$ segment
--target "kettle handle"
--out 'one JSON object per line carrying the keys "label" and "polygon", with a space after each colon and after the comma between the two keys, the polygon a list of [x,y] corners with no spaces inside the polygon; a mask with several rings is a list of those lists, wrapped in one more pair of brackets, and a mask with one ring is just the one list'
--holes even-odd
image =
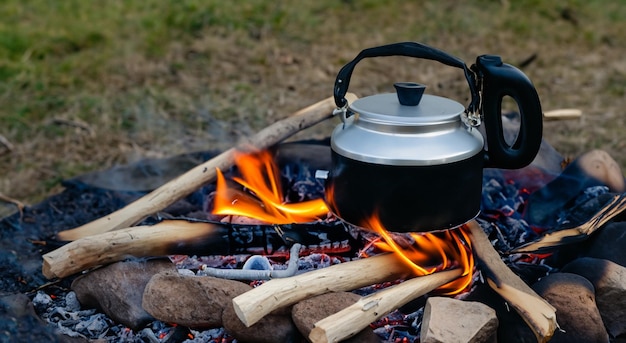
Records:
{"label": "kettle handle", "polygon": [[[476,64],[471,67],[477,74],[482,90],[481,109],[484,121],[488,147],[485,166],[489,167],[511,169],[521,168],[531,163],[539,151],[542,139],[542,123],[543,115],[538,95],[533,85],[526,75],[518,69],[502,62],[500,57],[495,55],[482,55],[477,58]],[[520,122],[519,132],[514,143],[510,145],[505,141],[503,127],[501,111],[502,100],[504,96],[510,96],[515,100],[519,108]]]}
{"label": "kettle handle", "polygon": [[340,108],[347,106],[347,101],[345,98],[349,85],[352,73],[358,62],[365,58],[375,57],[398,56],[403,56],[427,59],[437,61],[447,65],[463,69],[469,85],[472,99],[467,110],[470,114],[478,111],[480,99],[474,74],[469,69],[462,60],[438,49],[416,42],[400,42],[366,49],[361,51],[353,60],[342,67],[337,76],[334,88],[334,96],[335,104]]}

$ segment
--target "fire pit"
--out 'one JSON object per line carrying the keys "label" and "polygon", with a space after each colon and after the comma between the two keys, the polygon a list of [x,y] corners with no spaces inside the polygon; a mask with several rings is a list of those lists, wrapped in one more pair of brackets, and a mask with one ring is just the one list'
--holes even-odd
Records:
{"label": "fire pit", "polygon": [[[327,216],[318,201],[325,190],[313,175],[328,162],[312,158],[320,149],[328,152],[328,145],[282,144],[274,150],[280,166],[266,175],[278,175],[280,182],[252,184],[242,176],[243,168],[234,169],[217,178],[220,185],[231,184],[234,174],[245,188],[222,188],[222,199],[214,183],[195,186],[193,192],[170,208],[139,210],[140,226],[123,228],[132,225],[109,214],[112,210],[123,210],[145,198],[144,193],[104,190],[78,182],[68,185],[68,190],[55,199],[3,220],[4,234],[29,231],[30,243],[44,252],[43,274],[55,281],[48,283],[30,266],[13,261],[14,274],[2,292],[27,295],[34,303],[37,316],[45,319],[48,326],[32,323],[32,335],[57,339],[51,326],[65,335],[110,341],[201,342],[237,340],[235,330],[260,330],[254,323],[267,317],[280,322],[306,307],[332,308],[331,304],[305,303],[306,299],[332,291],[354,293],[357,297],[336,314],[326,313],[307,328],[289,331],[286,337],[307,337],[315,341],[331,341],[369,330],[383,341],[436,341],[439,333],[433,320],[439,313],[437,292],[458,300],[483,302],[496,310],[498,325],[485,320],[484,330],[504,341],[531,339],[545,341],[552,337],[567,340],[575,329],[542,296],[553,298],[547,288],[532,289],[528,287],[547,275],[555,275],[581,253],[599,259],[591,239],[605,230],[593,233],[624,209],[623,197],[606,178],[590,176],[575,162],[562,173],[557,165],[543,162],[563,160],[546,145],[532,166],[518,171],[487,170],[484,175],[481,215],[464,227],[431,235],[393,234],[383,230],[364,230]],[[147,276],[140,291],[145,301],[168,287],[154,287],[170,281],[179,286],[205,276],[221,270],[243,269],[253,276],[295,268],[294,276],[262,281],[234,281],[238,286],[229,286],[228,299],[234,299],[230,321],[211,328],[167,320],[136,320],[134,329],[111,319],[101,301],[85,306],[71,289],[78,273],[87,277],[121,264],[136,263],[138,272],[149,268],[136,257],[168,256],[178,270],[157,269],[163,272]],[[119,223],[108,227],[119,230],[87,235],[65,244],[47,238],[77,225],[76,213],[87,208],[96,209],[81,220],[87,224],[96,218]],[[215,208],[215,203],[230,204],[236,198],[261,212],[264,222],[242,222],[243,215]],[[624,334],[617,314],[601,314],[607,329],[600,325],[607,340]],[[418,257],[425,249],[443,250],[436,240],[451,244],[448,253]],[[156,307],[167,308],[168,304],[187,301],[180,291],[177,299],[162,298]],[[293,207],[259,193],[257,185],[282,199],[288,198]],[[302,203],[318,211],[311,217],[302,217]],[[563,181],[575,177],[578,186],[561,189]],[[539,211],[553,201],[560,203],[553,211]],[[603,289],[598,277],[586,276],[598,289]],[[202,280],[202,291],[219,286]],[[450,318],[444,325],[451,327],[463,318]],[[196,302],[204,304],[203,293],[194,293]],[[22,313],[12,313],[13,318],[34,318]],[[271,330],[268,337],[255,337],[260,341],[273,341]],[[146,211],[158,212],[144,220]],[[273,200],[279,210],[267,207]],[[576,270],[576,264],[570,264],[565,270]],[[21,321],[12,333],[29,321]],[[408,261],[397,259],[400,251]],[[199,173],[209,172],[202,164]],[[24,278],[26,269],[34,276]],[[557,330],[557,321],[566,332]],[[68,205],[76,206],[70,214]]]}

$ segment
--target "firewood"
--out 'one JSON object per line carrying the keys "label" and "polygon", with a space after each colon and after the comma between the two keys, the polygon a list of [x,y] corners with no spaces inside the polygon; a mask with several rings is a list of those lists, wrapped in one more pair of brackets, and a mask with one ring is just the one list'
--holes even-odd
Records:
{"label": "firewood", "polygon": [[558,120],[575,119],[579,119],[582,115],[582,111],[579,109],[558,109],[544,112],[543,115],[544,120]]}
{"label": "firewood", "polygon": [[323,343],[330,342],[338,342],[356,334],[373,322],[412,300],[433,290],[461,276],[462,270],[457,269],[437,272],[429,275],[414,278],[363,297],[354,304],[340,311],[317,322],[309,335],[310,341]]}
{"label": "firewood", "polygon": [[138,226],[81,238],[43,255],[43,262],[42,273],[47,278],[61,278],[98,266],[113,263],[127,258],[131,256],[138,257],[163,256],[187,252],[195,246],[202,246],[203,241],[211,239],[219,228],[217,224],[201,222],[178,221],[164,221],[152,226]]}
{"label": "firewood", "polygon": [[293,276],[288,278],[271,280],[233,299],[234,309],[241,321],[247,326],[253,325],[266,315],[279,308],[291,305],[310,297],[330,292],[348,291],[374,284],[398,279],[411,274],[411,268],[402,262],[393,254],[385,254],[343,263]]}
{"label": "firewood", "polygon": [[26,206],[25,204],[18,200],[7,196],[2,193],[0,193],[0,201],[10,203],[16,206],[20,214],[20,218],[23,214],[23,212]]}
{"label": "firewood", "polygon": [[[333,97],[328,98],[296,112],[287,118],[280,120],[260,131],[253,136],[240,142],[237,147],[228,150],[208,161],[193,168],[187,172],[119,210],[74,229],[59,232],[56,237],[61,240],[75,240],[79,238],[128,227],[136,224],[148,216],[165,208],[176,201],[188,195],[207,183],[214,181],[217,175],[216,168],[225,171],[234,164],[234,157],[237,150],[264,149],[280,142],[298,132],[331,117],[335,107]],[[358,97],[350,93],[345,96],[350,103]]]}
{"label": "firewood", "polygon": [[0,145],[5,146],[3,147],[7,150],[6,151],[10,152],[14,150],[14,145],[4,136],[0,134]]}
{"label": "firewood", "polygon": [[477,221],[473,220],[468,224],[471,234],[471,239],[478,266],[490,287],[512,306],[524,320],[533,332],[540,343],[549,341],[558,326],[556,319],[556,309],[545,300],[539,296],[522,280],[508,268],[490,242]]}
{"label": "firewood", "polygon": [[544,253],[551,252],[564,245],[576,243],[586,239],[594,232],[613,218],[626,210],[626,195],[617,194],[609,201],[592,217],[583,224],[570,228],[559,230],[545,234],[535,241],[527,243],[512,250],[511,253]]}

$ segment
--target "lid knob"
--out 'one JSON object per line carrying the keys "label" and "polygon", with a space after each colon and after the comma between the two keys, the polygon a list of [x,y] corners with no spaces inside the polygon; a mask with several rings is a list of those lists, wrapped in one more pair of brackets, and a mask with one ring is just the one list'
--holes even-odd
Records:
{"label": "lid knob", "polygon": [[426,87],[425,85],[413,82],[398,82],[393,84],[396,89],[398,99],[401,105],[408,106],[417,106],[419,103],[424,93]]}

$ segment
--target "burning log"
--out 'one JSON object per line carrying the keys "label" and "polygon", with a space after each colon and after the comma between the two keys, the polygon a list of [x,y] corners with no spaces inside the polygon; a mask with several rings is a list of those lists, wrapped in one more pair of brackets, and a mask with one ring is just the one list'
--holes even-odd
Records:
{"label": "burning log", "polygon": [[613,218],[626,210],[626,195],[621,195],[617,194],[609,201],[592,217],[584,223],[575,227],[548,233],[537,240],[523,245],[511,251],[511,253],[543,253],[552,251],[563,245],[579,242],[587,238],[594,232]]}
{"label": "burning log", "polygon": [[[320,122],[332,116],[332,111],[335,107],[334,101],[331,97],[298,111],[292,115],[275,123],[260,131],[255,135],[241,142],[238,148],[231,148],[212,159],[195,167],[187,172],[121,209],[108,215],[76,228],[60,232],[56,236],[61,240],[74,240],[84,237],[135,225],[146,217],[162,209],[193,192],[206,183],[214,181],[217,175],[216,169],[225,170],[233,166],[235,153],[239,150],[249,150],[250,148],[262,150],[275,144],[302,130]],[[356,99],[355,94],[349,94],[345,97],[350,103]]]}
{"label": "burning log", "polygon": [[301,300],[314,296],[330,292],[348,291],[378,283],[395,280],[411,274],[411,267],[399,261],[397,256],[393,254],[384,254],[376,256],[339,264],[294,276],[289,278],[271,280],[233,299],[234,309],[241,321],[247,326],[253,325],[266,315],[276,309],[294,304]]}
{"label": "burning log", "polygon": [[535,335],[538,341],[542,343],[549,341],[557,327],[555,308],[538,295],[504,264],[501,259],[499,254],[493,247],[478,223],[473,219],[468,225],[470,229],[473,246],[476,257],[479,262],[479,267],[489,286],[513,307],[528,325]]}
{"label": "burning log", "polygon": [[[317,246],[327,244],[349,244],[351,236],[340,223],[327,224],[313,223],[273,226],[267,225],[243,226],[216,222],[192,222],[185,220],[166,220],[151,226],[138,226],[78,239],[48,253],[43,255],[43,274],[48,278],[62,278],[90,268],[122,260],[130,257],[145,257],[175,255],[225,255],[237,253],[246,254],[254,254],[260,251],[275,251],[288,246],[287,242],[295,246],[301,244]],[[268,276],[281,277],[288,271],[274,271]],[[250,276],[254,272],[262,272],[248,270]],[[292,248],[292,252],[299,253]],[[327,237],[332,234],[332,239]]]}
{"label": "burning log", "polygon": [[357,303],[319,321],[315,325],[309,336],[311,342],[337,342],[355,335],[371,323],[412,300],[433,290],[461,276],[462,270],[457,269],[438,272],[428,275],[414,278],[361,298]]}
{"label": "burning log", "polygon": [[220,228],[217,224],[201,222],[194,223],[185,221],[165,221],[152,226],[138,226],[81,238],[43,255],[43,263],[42,272],[44,276],[50,279],[57,277],[62,278],[90,268],[119,261],[131,256],[138,257],[163,256],[181,253],[189,253],[201,247],[207,248],[216,233]]}

